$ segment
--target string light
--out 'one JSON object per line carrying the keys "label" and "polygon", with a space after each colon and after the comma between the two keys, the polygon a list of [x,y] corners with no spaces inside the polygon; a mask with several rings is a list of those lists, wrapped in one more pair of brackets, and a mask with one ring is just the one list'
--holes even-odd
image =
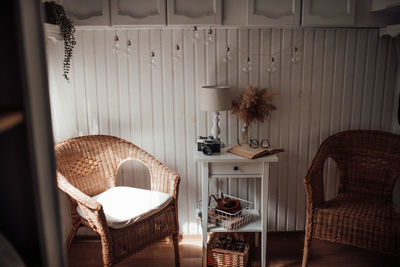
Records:
{"label": "string light", "polygon": [[199,33],[198,32],[197,26],[194,26],[193,29],[193,33],[192,40],[193,42],[197,42],[197,41],[200,37]]}
{"label": "string light", "polygon": [[207,32],[207,37],[205,41],[205,45],[207,45],[207,46],[211,43],[213,42],[213,32],[211,28],[209,28]]}
{"label": "string light", "polygon": [[175,48],[175,55],[173,57],[174,61],[176,61],[176,62],[180,60],[182,57],[182,53],[179,45],[176,45]]}
{"label": "string light", "polygon": [[251,60],[249,55],[246,60],[246,66],[242,68],[242,71],[247,73],[252,71],[252,67],[251,64],[252,66]]}
{"label": "string light", "polygon": [[267,70],[267,72],[271,73],[276,71],[277,69],[275,65],[275,61],[274,57],[271,57],[269,66],[268,66],[266,70]]}
{"label": "string light", "polygon": [[[292,51],[292,56],[289,61],[293,64],[295,64],[301,60],[300,52],[304,38],[306,38],[307,32],[299,41],[292,45],[274,53],[269,54],[251,53],[244,53],[237,47],[226,44],[226,51],[225,55],[222,59],[223,63],[230,64],[232,57],[232,53],[237,53],[238,56],[247,54],[245,66],[241,70],[244,72],[248,73],[252,71],[252,66],[251,57],[255,56],[258,57],[267,57],[270,59],[266,71],[272,73],[276,71],[278,62],[276,62],[276,57],[282,54],[286,51]],[[163,46],[152,50],[150,56],[149,65],[153,68],[157,65],[156,50],[162,50],[164,47],[171,46],[171,44],[167,44]],[[204,36],[204,44],[207,46],[213,42],[215,38],[212,27],[206,30],[206,34],[201,36]],[[173,61],[179,61],[183,56],[182,49],[180,45],[176,44],[173,55]],[[113,52],[116,53],[122,52],[121,51],[120,39],[118,35],[118,31],[115,31]],[[201,37],[197,26],[193,26],[193,28],[187,29],[184,31],[192,31],[192,38],[193,42],[197,42]],[[126,50],[124,50],[124,54],[129,57],[134,43],[130,40],[126,40]]]}
{"label": "string light", "polygon": [[127,40],[126,45],[127,47],[126,48],[125,55],[129,57],[131,53],[131,48],[132,44],[130,40]]}
{"label": "string light", "polygon": [[291,57],[291,62],[295,64],[300,61],[300,57],[298,53],[298,49],[296,46],[294,49],[294,54],[292,58]]}
{"label": "string light", "polygon": [[118,38],[117,32],[114,37],[114,45],[113,52],[115,53],[119,53],[120,51],[119,36]]}
{"label": "string light", "polygon": [[149,65],[152,69],[155,68],[157,64],[156,55],[154,51],[154,49],[151,53],[149,64]]}
{"label": "string light", "polygon": [[231,50],[229,45],[227,45],[226,50],[226,55],[223,59],[223,62],[227,64],[229,64],[232,59],[230,50]]}

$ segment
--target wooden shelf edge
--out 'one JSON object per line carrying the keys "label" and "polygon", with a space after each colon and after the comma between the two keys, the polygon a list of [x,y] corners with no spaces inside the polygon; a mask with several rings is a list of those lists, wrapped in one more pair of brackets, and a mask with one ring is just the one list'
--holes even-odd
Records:
{"label": "wooden shelf edge", "polygon": [[261,218],[260,215],[257,210],[254,209],[250,211],[252,218],[252,220],[241,228],[236,230],[228,230],[225,228],[221,227],[217,227],[214,225],[209,223],[208,226],[209,224],[207,231],[210,232],[262,232]]}
{"label": "wooden shelf edge", "polygon": [[12,128],[22,122],[24,117],[23,116],[23,112],[21,111],[0,111],[0,133]]}

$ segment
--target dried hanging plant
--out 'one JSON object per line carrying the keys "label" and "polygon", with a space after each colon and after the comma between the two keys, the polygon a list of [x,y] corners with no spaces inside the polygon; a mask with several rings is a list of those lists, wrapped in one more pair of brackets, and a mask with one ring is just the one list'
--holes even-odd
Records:
{"label": "dried hanging plant", "polygon": [[276,107],[270,103],[277,94],[273,92],[270,92],[266,89],[253,88],[251,85],[248,85],[245,91],[238,97],[232,101],[233,108],[232,109],[232,113],[237,115],[244,123],[243,132],[243,139],[246,139],[248,128],[251,123],[255,121],[263,122],[269,115],[271,111],[276,109]]}
{"label": "dried hanging plant", "polygon": [[73,48],[76,44],[74,34],[76,29],[73,25],[71,20],[66,16],[64,8],[60,5],[52,1],[43,3],[45,7],[46,18],[47,22],[54,24],[59,25],[61,33],[64,43],[63,75],[66,80],[69,81],[69,74]]}

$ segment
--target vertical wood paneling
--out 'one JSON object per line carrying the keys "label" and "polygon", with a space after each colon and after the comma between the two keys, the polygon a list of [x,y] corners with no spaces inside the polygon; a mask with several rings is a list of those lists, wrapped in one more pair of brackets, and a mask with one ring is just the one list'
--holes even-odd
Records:
{"label": "vertical wood paneling", "polygon": [[[163,106],[163,81],[162,77],[163,65],[163,58],[161,48],[161,30],[151,30],[150,37],[151,43],[155,49],[156,48],[159,53],[158,57],[159,61],[158,67],[151,69],[151,86],[152,90],[153,124],[154,131],[153,135],[154,143],[154,156],[163,161],[165,160],[164,139],[165,134],[164,131]],[[181,46],[183,44],[178,44]]]}
{"label": "vertical wood paneling", "polygon": [[101,30],[94,31],[93,49],[95,66],[96,66],[95,71],[97,94],[97,100],[98,106],[97,110],[98,122],[98,131],[105,134],[110,132],[109,125],[109,112],[107,102],[108,102],[107,71],[106,53],[107,53],[105,42],[106,40],[105,32]]}
{"label": "vertical wood paneling", "polygon": [[[56,141],[79,135],[94,134],[110,134],[126,138],[147,150],[180,174],[182,179],[179,198],[179,213],[182,233],[199,233],[199,225],[195,213],[196,204],[200,197],[201,183],[199,170],[193,160],[194,146],[198,135],[208,135],[212,124],[211,114],[198,109],[199,89],[206,84],[230,84],[233,97],[239,95],[249,83],[279,93],[274,102],[278,108],[265,123],[252,125],[249,136],[255,138],[269,138],[273,146],[281,146],[287,151],[279,155],[280,163],[271,165],[268,204],[268,218],[270,230],[300,230],[304,228],[305,216],[305,196],[303,179],[320,144],[326,137],[339,131],[349,129],[379,129],[389,131],[393,128],[397,101],[395,94],[396,67],[395,46],[393,39],[386,37],[379,39],[377,30],[359,29],[213,29],[213,41],[206,45],[207,29],[199,29],[200,39],[193,43],[191,29],[78,30],[76,34],[77,45],[74,51],[70,84],[62,79],[62,43],[48,44],[48,58],[53,125]],[[210,192],[225,192],[251,200],[258,183],[252,179],[223,179],[210,181]],[[228,112],[221,112],[220,123],[222,141],[233,144],[241,134],[241,125],[236,116]],[[129,164],[121,172],[121,184],[146,187],[149,178],[145,171],[134,164]],[[326,198],[334,198],[337,188],[337,174],[335,162],[328,161],[326,165],[325,189]],[[115,33],[120,39],[121,53],[113,53]],[[291,62],[294,52],[294,46],[298,48],[301,60],[295,64]],[[222,61],[226,54],[227,44],[231,50],[231,60],[228,65]],[[151,51],[155,52],[157,64],[153,69],[149,65]],[[272,56],[275,60],[277,70],[271,73],[267,72]],[[127,39],[132,43],[130,56],[124,55]],[[247,57],[250,57],[252,70],[248,73],[241,70],[247,67]],[[178,44],[183,57],[174,59]]]}
{"label": "vertical wood paneling", "polygon": [[[242,68],[248,68],[247,59],[249,58],[251,62],[251,67],[253,68],[254,57],[250,56],[249,45],[250,40],[249,35],[250,30],[246,29],[238,29],[238,42],[237,47],[239,52],[238,57],[239,67],[238,72],[238,84],[241,91],[249,84],[250,75],[254,69],[245,73]],[[237,195],[241,198],[248,199],[248,183],[247,179],[237,179],[238,186],[238,190],[230,193]],[[251,126],[249,129],[248,137],[251,137],[253,133],[253,129]]]}
{"label": "vertical wood paneling", "polygon": [[197,232],[197,219],[192,207],[196,207],[197,201],[196,191],[197,193],[196,164],[193,160],[194,156],[194,145],[196,141],[196,90],[193,89],[196,88],[195,71],[195,47],[192,38],[192,33],[189,31],[183,31],[183,39],[182,44],[184,56],[184,74],[185,98],[186,108],[185,112],[186,116],[186,128],[185,135],[186,143],[185,147],[186,151],[186,171],[187,187],[186,192],[188,200],[187,202],[189,223],[189,232]]}
{"label": "vertical wood paneling", "polygon": [[[281,84],[281,70],[280,72],[281,65],[279,61],[279,56],[278,51],[280,51],[281,35],[281,30],[277,29],[271,29],[270,50],[270,54],[275,60],[277,66],[277,70],[271,74],[270,88],[278,94],[274,102],[275,106],[280,108],[271,114],[271,125],[270,142],[275,145],[279,146],[280,126],[280,119],[281,107],[282,100],[280,92]],[[279,205],[278,201],[279,179],[272,179],[272,177],[279,177],[279,164],[272,164],[270,168],[270,172],[269,201],[269,212],[270,220],[268,226],[270,229],[277,230],[278,216],[277,214]]]}
{"label": "vertical wood paneling", "polygon": [[[77,116],[76,117],[77,121],[78,135],[85,135],[89,134],[88,124],[87,119],[87,101],[85,83],[85,66],[84,48],[83,35],[86,33],[83,31],[77,31],[75,38],[77,43],[74,50],[74,58],[80,60],[72,60],[73,64],[73,69],[75,97],[75,103]],[[60,113],[60,121],[62,118]],[[117,115],[115,118],[118,119]],[[112,118],[109,119],[112,121]]]}
{"label": "vertical wood paneling", "polygon": [[[108,105],[109,117],[108,125],[110,134],[116,136],[120,136],[120,128],[119,107],[118,68],[117,59],[117,55],[113,52],[114,46],[114,37],[117,33],[120,35],[118,31],[105,31],[106,36],[105,45],[106,49],[105,54],[107,65],[107,83],[108,93],[107,95],[108,101],[102,105]],[[84,89],[80,86],[76,86],[75,89],[79,91]],[[80,57],[77,56],[75,62],[79,62]],[[77,31],[79,32],[84,32],[86,31]],[[77,45],[79,42],[77,40]]]}
{"label": "vertical wood paneling", "polygon": [[[288,159],[288,166],[291,166],[288,171],[288,178],[287,205],[287,229],[296,229],[296,223],[297,211],[296,207],[297,197],[297,190],[298,182],[302,180],[297,178],[298,168],[298,159],[299,155],[298,146],[298,139],[300,127],[299,123],[301,118],[299,117],[300,113],[301,87],[302,78],[301,75],[302,74],[301,70],[302,66],[300,61],[291,65],[291,88],[290,95],[291,95],[289,104],[291,108],[291,112],[289,114],[289,142],[288,147],[290,152]],[[301,42],[299,43],[302,39],[304,30],[295,30],[290,33],[292,34],[291,41],[291,47],[295,47],[300,48]],[[288,53],[290,57],[294,57],[294,49],[288,49]]]}
{"label": "vertical wood paneling", "polygon": [[[179,211],[181,226],[183,232],[189,232],[188,196],[188,182],[186,158],[186,149],[190,149],[186,143],[186,117],[187,115],[185,110],[187,106],[185,102],[185,78],[184,73],[185,65],[183,60],[173,61],[174,81],[174,106],[175,120],[170,123],[175,123],[175,134],[174,134],[176,141],[176,170],[181,176],[179,203]],[[172,30],[172,41],[173,47],[179,42],[181,42],[183,37],[183,30]]]}
{"label": "vertical wood paneling", "polygon": [[84,87],[86,91],[85,97],[86,103],[87,121],[89,134],[98,134],[99,132],[98,114],[99,114],[97,99],[98,92],[97,91],[96,63],[95,62],[95,49],[93,49],[94,39],[94,31],[89,32],[84,32],[82,37],[83,59],[85,64],[84,67]]}
{"label": "vertical wood paneling", "polygon": [[297,178],[297,191],[296,222],[296,229],[302,229],[305,222],[305,200],[304,187],[302,179],[306,172],[309,165],[309,142],[311,106],[311,92],[314,55],[314,31],[309,29],[303,31],[302,43],[302,61],[298,63],[301,67],[301,76],[300,93],[299,119],[298,123],[299,127],[299,133],[297,147],[298,145],[298,169],[296,174]]}

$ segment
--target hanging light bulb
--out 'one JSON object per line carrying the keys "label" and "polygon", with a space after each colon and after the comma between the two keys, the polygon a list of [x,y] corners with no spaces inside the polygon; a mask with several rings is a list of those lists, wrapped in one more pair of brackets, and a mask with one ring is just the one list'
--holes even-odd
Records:
{"label": "hanging light bulb", "polygon": [[296,46],[294,49],[294,53],[292,59],[291,57],[291,62],[295,64],[300,61],[300,57],[298,53],[298,49]]}
{"label": "hanging light bulb", "polygon": [[156,56],[154,51],[152,51],[151,54],[150,58],[149,65],[152,69],[156,67],[157,63]]}
{"label": "hanging light bulb", "polygon": [[132,44],[130,40],[127,40],[126,46],[127,46],[125,53],[126,56],[129,57],[131,53],[131,46]]}
{"label": "hanging light bulb", "polygon": [[180,60],[182,58],[182,54],[181,49],[179,45],[176,45],[175,47],[175,51],[176,51],[174,56],[173,58],[175,62],[176,60],[176,62]]}
{"label": "hanging light bulb", "polygon": [[246,60],[246,66],[242,68],[242,71],[247,73],[252,71],[252,65],[250,57],[248,56]]}
{"label": "hanging light bulb", "polygon": [[213,32],[211,28],[209,28],[207,32],[207,37],[205,41],[205,45],[207,45],[207,46],[211,43],[213,42]]}
{"label": "hanging light bulb", "polygon": [[194,26],[193,29],[193,33],[192,40],[193,42],[197,42],[197,41],[200,37],[199,33],[198,32],[197,26]]}
{"label": "hanging light bulb", "polygon": [[277,69],[275,65],[275,61],[274,57],[271,57],[269,66],[268,66],[266,70],[267,70],[267,72],[271,73],[276,71]]}
{"label": "hanging light bulb", "polygon": [[114,37],[114,45],[113,52],[115,53],[119,53],[120,51],[119,36],[118,38],[117,32]]}
{"label": "hanging light bulb", "polygon": [[230,54],[230,49],[229,44],[226,48],[226,55],[223,59],[223,62],[227,64],[229,64],[232,59],[232,58]]}

